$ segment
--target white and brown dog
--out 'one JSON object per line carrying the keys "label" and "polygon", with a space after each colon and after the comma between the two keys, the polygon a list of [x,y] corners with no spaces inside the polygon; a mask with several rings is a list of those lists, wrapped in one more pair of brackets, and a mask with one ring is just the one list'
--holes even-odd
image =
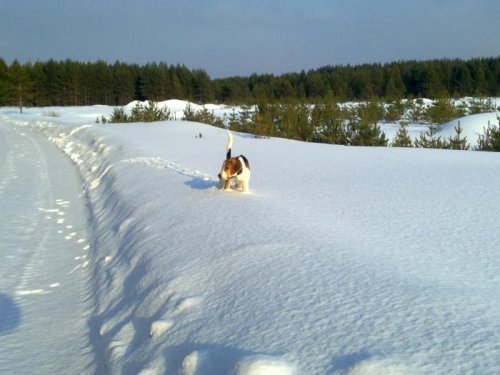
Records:
{"label": "white and brown dog", "polygon": [[244,192],[248,192],[249,188],[250,172],[250,166],[248,161],[245,156],[241,155],[237,157],[231,157],[233,138],[231,133],[228,129],[228,139],[226,159],[223,163],[221,171],[218,175],[219,179],[219,189],[230,190],[233,181],[235,181],[235,188]]}

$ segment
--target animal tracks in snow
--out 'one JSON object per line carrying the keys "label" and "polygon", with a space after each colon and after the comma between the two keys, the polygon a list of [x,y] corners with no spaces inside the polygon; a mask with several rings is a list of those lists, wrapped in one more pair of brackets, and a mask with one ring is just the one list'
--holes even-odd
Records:
{"label": "animal tracks in snow", "polygon": [[[70,208],[71,202],[65,199],[57,198],[53,206],[48,208],[40,207],[37,209],[46,214],[45,218],[48,220],[55,220],[55,223],[58,225],[57,234],[65,236],[63,238],[67,241],[73,241],[79,245],[83,245],[81,249],[83,251],[88,251],[90,247],[86,237],[81,236],[78,231],[75,230],[73,225],[67,223],[66,210]],[[82,262],[78,264],[72,269],[67,272],[67,276],[80,268],[88,267],[89,261],[85,259],[87,255],[83,256],[76,256],[74,259]]]}
{"label": "animal tracks in snow", "polygon": [[[25,296],[40,295],[52,293],[52,291],[44,289],[34,289],[30,290],[26,289],[19,289],[14,292],[18,296]],[[50,289],[54,289],[59,287],[62,285],[58,282],[55,282],[48,285],[49,290]]]}
{"label": "animal tracks in snow", "polygon": [[[70,208],[71,202],[63,199],[56,199],[53,204],[47,207],[38,207],[38,211],[44,213],[46,220],[55,222],[56,234],[64,236],[63,238],[67,241],[73,240],[77,247],[77,248],[81,245],[80,251],[85,252],[89,250],[90,246],[87,242],[86,237],[79,235],[72,224],[67,224],[66,212]],[[26,284],[30,281],[32,273],[29,268],[27,273],[23,276],[23,282],[18,287],[15,292],[15,296],[22,297],[49,294],[53,292],[55,288],[59,288],[62,284],[59,282],[53,282],[45,288],[26,288]],[[78,262],[77,265],[67,272],[66,275],[69,275],[78,269],[87,267],[89,263],[86,254],[79,256],[75,256],[74,260]]]}
{"label": "animal tracks in snow", "polygon": [[[218,179],[214,177],[196,170],[187,169],[177,164],[162,158],[158,157],[137,157],[122,160],[116,163],[135,164],[140,164],[159,169],[168,169],[176,173],[184,175],[190,177],[202,180],[206,182],[218,182]],[[116,164],[110,165],[103,171],[101,175],[94,179],[90,185],[91,190],[96,188],[100,185],[101,181],[104,177]]]}

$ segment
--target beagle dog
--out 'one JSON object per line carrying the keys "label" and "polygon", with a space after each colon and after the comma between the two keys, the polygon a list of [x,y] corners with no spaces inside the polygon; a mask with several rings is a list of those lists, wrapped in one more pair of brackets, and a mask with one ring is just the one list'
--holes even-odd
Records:
{"label": "beagle dog", "polygon": [[248,192],[250,176],[250,166],[246,157],[242,155],[235,157],[231,157],[231,152],[233,140],[232,133],[228,130],[228,139],[226,159],[223,163],[221,171],[218,175],[219,179],[219,188],[228,191],[231,187],[232,181],[235,181],[235,188],[244,192]]}

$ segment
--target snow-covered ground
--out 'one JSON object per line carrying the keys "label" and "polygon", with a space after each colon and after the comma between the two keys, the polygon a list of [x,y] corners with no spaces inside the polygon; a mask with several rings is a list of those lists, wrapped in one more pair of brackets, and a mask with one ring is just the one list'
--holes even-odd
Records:
{"label": "snow-covered ground", "polygon": [[72,373],[83,372],[93,359],[88,350],[81,350],[90,344],[87,332],[86,283],[85,274],[77,271],[88,264],[88,253],[87,214],[81,198],[81,184],[79,176],[72,163],[53,145],[37,133],[6,125],[0,121],[0,355],[0,374],[63,374],[70,367]]}
{"label": "snow-covered ground", "polygon": [[[246,154],[253,170],[249,194],[216,190],[216,177],[225,154],[226,131],[206,125],[177,121],[149,124],[94,125],[95,118],[109,115],[113,108],[98,106],[77,108],[31,109],[20,115],[13,109],[0,109],[0,206],[2,210],[0,253],[0,372],[8,374],[35,372],[52,373],[49,368],[37,371],[33,353],[66,373],[224,375],[339,374],[495,374],[500,373],[500,223],[499,219],[500,153],[419,149],[351,147],[305,143],[280,139],[257,139],[247,134],[235,134],[233,154]],[[482,121],[460,122],[465,131],[480,132],[484,125]],[[73,169],[63,162],[54,145],[73,162]],[[59,117],[46,117],[50,111],[57,111]],[[76,171],[82,184],[75,188]]]}
{"label": "snow-covered ground", "polygon": [[[479,136],[484,134],[485,129],[489,126],[498,126],[499,121],[497,112],[489,112],[478,114],[465,116],[440,125],[435,136],[445,140],[456,135],[455,128],[459,125],[464,129],[460,137],[465,137],[472,150],[477,146]],[[245,109],[240,106],[235,106],[208,104],[202,105],[174,99],[157,103],[158,107],[167,109],[173,118],[179,120],[184,118],[184,111],[187,105],[191,106],[191,110],[197,112],[204,109],[227,122],[232,115],[238,116],[242,111],[246,110],[250,112],[254,111],[256,107],[250,106]],[[427,124],[421,123],[416,123],[409,120],[410,116],[407,112],[404,117],[408,122],[407,130],[410,137],[415,139],[428,130]],[[399,123],[389,123],[381,121],[378,125],[385,134],[390,143],[396,135],[400,126]],[[460,99],[456,99],[451,102],[456,106],[462,106],[467,108],[470,103],[478,99],[468,97]],[[422,99],[419,105],[419,101],[415,101],[415,106],[425,109],[433,105],[434,101],[429,99]],[[137,104],[144,105],[148,102],[134,101],[123,107],[128,114]],[[361,104],[368,104],[363,102],[348,102],[340,104],[343,107],[355,107]],[[500,102],[500,98],[488,98],[487,100],[496,108]],[[100,114],[91,112],[86,116],[94,119]],[[104,117],[109,117],[112,110],[104,111]],[[56,108],[53,112],[57,112]]]}

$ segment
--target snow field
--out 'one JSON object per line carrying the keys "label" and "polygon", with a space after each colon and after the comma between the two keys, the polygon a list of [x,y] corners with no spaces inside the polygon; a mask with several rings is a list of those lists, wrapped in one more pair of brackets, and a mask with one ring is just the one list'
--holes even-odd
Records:
{"label": "snow field", "polygon": [[[237,133],[234,152],[249,156],[252,167],[251,195],[227,194],[215,190],[216,176],[224,155],[225,132],[205,125],[179,122],[145,125],[119,125],[101,126],[40,122],[36,116],[19,125],[42,132],[70,157],[79,170],[90,212],[91,232],[87,272],[92,310],[89,314],[90,342],[99,370],[127,374],[346,374],[495,373],[500,367],[498,360],[500,268],[496,254],[500,240],[498,236],[498,155],[490,153],[364,148],[306,144],[276,139],[261,140]],[[279,164],[269,162],[277,156]],[[194,138],[201,131],[203,139]]]}

